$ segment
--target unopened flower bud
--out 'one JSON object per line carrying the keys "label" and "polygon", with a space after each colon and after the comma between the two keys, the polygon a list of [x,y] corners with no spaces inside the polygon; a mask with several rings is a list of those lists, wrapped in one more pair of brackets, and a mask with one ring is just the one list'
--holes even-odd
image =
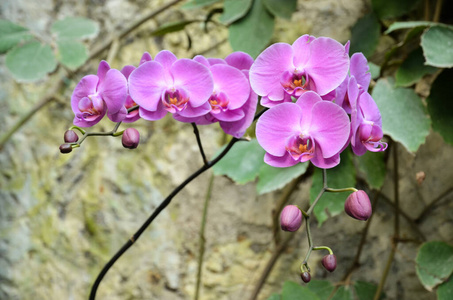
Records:
{"label": "unopened flower bud", "polygon": [[72,151],[72,146],[70,144],[66,143],[61,145],[60,144],[59,150],[60,148],[60,152],[64,154],[69,153]]}
{"label": "unopened flower bud", "polygon": [[140,140],[140,136],[138,131],[134,128],[127,128],[124,132],[122,136],[122,145],[126,148],[130,149],[134,149],[137,148]]}
{"label": "unopened flower bud", "polygon": [[336,256],[332,254],[331,254],[324,256],[324,258],[322,260],[322,264],[327,271],[332,272],[336,269],[337,262],[336,261]]}
{"label": "unopened flower bud", "polygon": [[306,283],[310,282],[311,278],[311,276],[309,272],[303,272],[302,274],[301,272],[301,277],[302,281],[304,281]]}
{"label": "unopened flower bud", "polygon": [[74,143],[78,141],[78,136],[75,131],[71,130],[67,130],[64,134],[64,139],[65,143]]}
{"label": "unopened flower bud", "polygon": [[297,206],[293,205],[288,205],[282,210],[280,220],[282,230],[287,231],[293,232],[298,230],[300,228],[302,221],[302,214],[300,210]]}
{"label": "unopened flower bud", "polygon": [[365,221],[371,216],[372,212],[372,208],[371,203],[367,194],[363,190],[359,190],[350,194],[345,202],[344,208],[346,213],[353,218],[360,220]]}

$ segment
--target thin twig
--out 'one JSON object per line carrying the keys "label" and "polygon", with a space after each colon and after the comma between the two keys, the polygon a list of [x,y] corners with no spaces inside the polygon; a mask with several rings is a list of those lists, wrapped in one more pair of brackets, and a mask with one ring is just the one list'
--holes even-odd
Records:
{"label": "thin twig", "polygon": [[201,140],[198,128],[196,124],[195,123],[191,123],[191,124],[193,128],[194,133],[196,137],[197,143],[200,153],[202,157],[203,163],[206,165],[208,162],[205,155]]}
{"label": "thin twig", "polygon": [[435,205],[442,200],[449,194],[453,191],[453,188],[449,188],[448,190],[443,193],[427,205],[419,215],[418,217],[414,219],[414,221],[417,225],[418,224],[423,221],[423,219],[427,216],[429,211],[432,210]]}
{"label": "thin twig", "polygon": [[195,300],[199,300],[199,295],[201,282],[202,272],[203,261],[205,249],[205,227],[207,218],[207,214],[209,205],[209,202],[211,198],[214,179],[214,175],[211,174],[210,178],[203,208],[202,219],[200,228],[199,241],[198,267],[196,285]]}
{"label": "thin twig", "polygon": [[400,232],[399,225],[399,185],[398,162],[398,155],[397,142],[392,143],[393,147],[393,152],[394,174],[394,201],[395,205],[394,212],[395,216],[394,221],[394,235],[391,242],[392,248],[390,253],[383,273],[375,294],[374,296],[374,300],[378,300],[380,297],[384,287],[391,266],[395,256],[395,254],[398,244]]}
{"label": "thin twig", "polygon": [[440,16],[442,10],[443,0],[437,0],[436,3],[435,11],[434,14],[433,18],[433,22],[439,22]]}

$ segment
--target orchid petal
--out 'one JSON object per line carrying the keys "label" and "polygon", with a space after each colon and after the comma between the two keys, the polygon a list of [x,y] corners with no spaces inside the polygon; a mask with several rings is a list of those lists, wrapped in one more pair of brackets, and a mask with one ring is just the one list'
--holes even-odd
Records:
{"label": "orchid petal", "polygon": [[196,107],[193,107],[190,102],[188,102],[186,108],[178,112],[175,112],[175,114],[188,118],[193,118],[202,116],[210,112],[211,111],[211,107],[209,103],[207,102],[206,102],[200,106]]}
{"label": "orchid petal", "polygon": [[124,75],[126,79],[128,79],[131,73],[131,72],[135,70],[135,66],[129,65],[127,65],[123,67],[120,72]]}
{"label": "orchid petal", "polygon": [[369,83],[370,85],[371,75],[370,70],[367,61],[366,57],[361,53],[354,53],[351,58],[350,63],[350,74],[356,78],[358,84],[362,87],[365,92],[368,91]]}
{"label": "orchid petal", "polygon": [[122,122],[126,117],[128,113],[126,107],[123,106],[118,112],[113,114],[107,113],[108,118],[113,122]]}
{"label": "orchid petal", "polygon": [[359,99],[358,105],[364,117],[367,121],[371,121],[375,123],[377,126],[382,127],[382,121],[380,112],[378,107],[373,99],[369,93],[362,93]]}
{"label": "orchid petal", "polygon": [[194,57],[193,60],[197,62],[202,64],[203,65],[208,68],[210,67],[210,63],[209,63],[208,59],[201,55],[198,55]]}
{"label": "orchid petal", "polygon": [[123,74],[119,71],[115,69],[110,69],[105,76],[105,80],[99,86],[99,91],[102,97],[106,104],[107,108],[111,114],[117,113],[123,106],[126,100],[127,96],[127,81]]}
{"label": "orchid petal", "polygon": [[269,165],[275,167],[281,168],[294,166],[295,165],[299,163],[300,162],[296,160],[287,152],[282,156],[274,156],[268,153],[265,153],[264,158],[264,162]]}
{"label": "orchid petal", "polygon": [[99,84],[101,84],[103,82],[108,71],[111,69],[109,65],[106,61],[102,60],[99,64],[97,72],[97,76],[99,77]]}
{"label": "orchid petal", "polygon": [[159,120],[163,118],[167,113],[161,101],[159,103],[155,111],[149,111],[145,109],[142,107],[139,108],[139,113],[140,117],[146,120],[153,121]]}
{"label": "orchid petal", "polygon": [[235,68],[228,65],[216,64],[218,65],[211,66],[211,71],[214,82],[214,92],[218,93],[222,92],[226,94],[229,100],[228,109],[233,110],[239,108],[244,105],[245,101],[247,100],[250,93],[250,86],[248,81],[244,74],[239,70]]}
{"label": "orchid petal", "polygon": [[308,91],[298,98],[298,99],[295,104],[299,106],[300,107],[302,112],[301,121],[301,125],[302,131],[308,130],[309,127],[311,122],[313,106],[317,103],[322,101],[321,97],[316,93],[312,91]]}
{"label": "orchid petal", "polygon": [[79,112],[79,107],[78,109],[79,101],[83,98],[93,94],[96,94],[96,91],[99,80],[98,76],[94,75],[87,75],[82,78],[75,88],[71,97],[71,106],[74,113]]}
{"label": "orchid petal", "polygon": [[140,60],[139,65],[141,65],[146,62],[151,61],[152,61],[152,57],[148,52],[144,52]]}
{"label": "orchid petal", "polygon": [[239,51],[229,54],[225,59],[226,63],[240,70],[250,70],[251,67],[254,61],[254,59],[248,54],[244,52]]}
{"label": "orchid petal", "polygon": [[292,45],[292,46],[294,53],[293,63],[295,67],[296,68],[300,71],[302,71],[309,60],[312,54],[311,53],[311,44],[315,39],[315,37],[306,34],[298,38]]}
{"label": "orchid petal", "polygon": [[227,63],[226,64],[225,60],[218,58],[209,58],[207,59],[208,61],[210,66],[217,65],[217,64],[221,64],[226,65]]}

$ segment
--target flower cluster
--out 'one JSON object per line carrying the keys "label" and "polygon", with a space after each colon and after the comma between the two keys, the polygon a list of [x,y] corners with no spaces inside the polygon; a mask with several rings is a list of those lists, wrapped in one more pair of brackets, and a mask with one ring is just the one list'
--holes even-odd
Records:
{"label": "flower cluster", "polygon": [[[158,53],[153,60],[149,53],[144,54],[138,67],[126,66],[120,71],[112,69],[105,60],[100,63],[97,74],[83,77],[74,90],[71,101],[72,107],[75,114],[74,125],[84,127],[92,126],[97,123],[107,114],[108,118],[115,122],[133,122],[141,118],[151,121],[159,120],[170,112],[176,120],[204,125],[218,122],[225,132],[238,138],[243,135],[252,122],[256,109],[258,97],[250,87],[249,78],[249,71],[254,59],[244,52],[234,52],[224,59],[214,59],[197,56],[193,59],[178,59],[172,52],[164,50]],[[132,110],[137,105],[138,109]]]}
{"label": "flower cluster", "polygon": [[383,137],[381,117],[378,107],[368,92],[371,76],[366,58],[360,53],[356,53],[349,58],[349,43],[343,45],[332,39],[324,37],[316,38],[305,34],[292,44],[278,43],[269,47],[259,55],[250,70],[250,80],[252,89],[261,97],[261,105],[271,108],[257,121],[256,134],[259,143],[266,151],[265,162],[274,167],[287,167],[310,160],[315,166],[322,168],[332,168],[340,163],[340,154],[350,143],[355,154],[362,155],[367,151],[384,151],[387,145],[381,141]]}

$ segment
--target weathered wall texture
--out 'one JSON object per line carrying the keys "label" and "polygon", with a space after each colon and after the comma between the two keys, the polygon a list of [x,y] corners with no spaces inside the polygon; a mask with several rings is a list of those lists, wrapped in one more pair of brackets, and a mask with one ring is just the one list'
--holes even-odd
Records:
{"label": "weathered wall texture", "polygon": [[[69,106],[70,93],[74,86],[73,81],[63,94],[64,103],[55,102],[41,111],[15,135],[0,153],[0,299],[86,299],[91,285],[102,266],[133,233],[168,193],[202,164],[190,125],[175,122],[170,117],[155,123],[141,121],[134,125],[141,133],[142,140],[138,149],[132,151],[122,148],[120,138],[102,137],[88,139],[81,148],[68,155],[61,155],[58,150],[64,132],[71,124],[73,116]],[[158,218],[135,245],[119,261],[102,282],[97,299],[193,299],[198,251],[198,234],[203,203],[210,176],[209,172],[192,182]],[[254,184],[238,186],[226,178],[217,177],[214,182],[213,195],[208,217],[202,299],[247,299],[273,249],[271,213],[280,192],[257,197]],[[100,40],[128,24],[144,11],[158,7],[166,1],[122,1],[118,0],[78,1],[49,1],[6,0],[1,3],[0,10],[3,17],[31,28],[38,34],[46,36],[52,21],[68,15],[86,16],[100,22],[102,29]],[[453,155],[453,149],[445,145],[437,134],[431,134],[415,157],[401,149],[401,207],[411,216],[416,216],[426,204],[447,189],[453,180],[453,168],[445,168],[445,164]],[[303,33],[329,36],[345,42],[350,34],[349,29],[364,12],[366,5],[362,0],[299,0],[299,10],[290,21],[278,21],[274,41],[292,42]],[[176,12],[172,10],[141,27],[135,37],[124,40],[111,65],[119,69],[126,64],[137,64],[142,53],[148,50],[153,56],[161,49],[168,48],[181,57],[191,57],[227,37],[226,29],[214,29],[211,35],[203,35],[197,25],[188,28],[193,34],[193,50],[187,51],[185,34],[172,34],[163,39],[153,39],[148,34],[156,25],[194,12]],[[353,258],[364,225],[344,216],[329,219],[321,228],[312,227],[316,240],[333,247],[339,260],[338,271],[328,276],[318,265],[322,255],[316,252],[311,259],[314,277],[340,280]],[[362,257],[362,269],[351,278],[378,282],[389,251],[393,224],[391,207],[380,201]],[[0,80],[0,127],[2,131],[12,126],[19,116],[28,110],[48,88],[49,82],[19,85],[13,81],[4,67],[4,57],[1,57]],[[402,244],[398,251],[386,286],[387,294],[392,299],[433,299],[416,280],[414,265],[414,246]],[[278,262],[260,295],[260,300],[279,290],[286,279],[298,281],[297,269],[307,247],[304,233],[300,232]],[[451,204],[442,204],[421,226],[423,232],[430,240],[441,239],[452,241],[453,223]],[[210,157],[217,151],[223,136],[216,126],[200,128],[206,151]],[[291,202],[307,205],[310,181],[300,185]],[[230,50],[227,42],[206,54],[223,58]],[[426,171],[427,179],[420,188],[415,184],[415,172]],[[390,172],[383,193],[392,199],[393,185]],[[416,236],[402,219],[402,235],[411,238]],[[110,130],[113,124],[105,120],[95,129]],[[95,73],[97,62],[93,62],[89,71]]]}

